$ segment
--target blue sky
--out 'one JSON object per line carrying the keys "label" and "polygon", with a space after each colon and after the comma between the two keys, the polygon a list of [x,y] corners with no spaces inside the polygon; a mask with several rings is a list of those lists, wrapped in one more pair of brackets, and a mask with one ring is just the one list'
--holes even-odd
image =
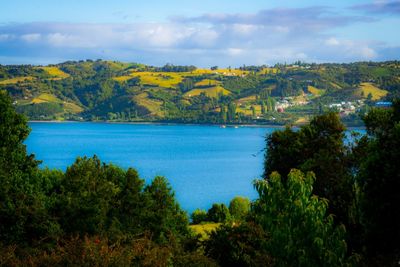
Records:
{"label": "blue sky", "polygon": [[212,0],[193,1],[173,0],[149,0],[145,1],[123,0],[106,1],[102,0],[39,0],[33,1],[13,0],[2,2],[0,12],[0,64],[45,64],[56,63],[68,60],[93,59],[98,58],[159,65],[167,63],[178,64],[192,64],[203,67],[216,65],[227,66],[270,64],[300,60],[310,62],[346,62],[370,60],[376,61],[396,59],[400,59],[400,34],[398,34],[400,23],[400,0],[361,1],[357,0],[348,1],[254,0]]}

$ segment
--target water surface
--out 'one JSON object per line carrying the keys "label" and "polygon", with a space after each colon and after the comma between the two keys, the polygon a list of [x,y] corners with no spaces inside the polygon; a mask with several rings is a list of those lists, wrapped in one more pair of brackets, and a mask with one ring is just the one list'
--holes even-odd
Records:
{"label": "water surface", "polygon": [[251,183],[254,179],[261,176],[262,172],[264,140],[264,136],[277,128],[248,127],[230,128],[221,128],[217,126],[181,125],[131,124],[85,123],[68,122],[64,123],[50,123],[30,122],[32,131],[26,142],[28,151],[35,154],[37,158],[43,161],[42,167],[58,168],[65,170],[67,166],[71,165],[78,156],[91,156],[95,154],[103,161],[116,164],[124,168],[133,167],[139,171],[140,176],[148,182],[157,175],[165,176],[171,184],[182,207],[189,212],[197,208],[207,209],[215,202],[229,203],[230,199],[237,195],[246,196],[253,200],[257,195]]}

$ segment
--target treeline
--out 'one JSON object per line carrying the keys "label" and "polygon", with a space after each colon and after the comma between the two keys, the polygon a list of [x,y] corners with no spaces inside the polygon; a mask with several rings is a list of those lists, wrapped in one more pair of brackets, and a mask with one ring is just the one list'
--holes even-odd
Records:
{"label": "treeline", "polygon": [[288,128],[273,133],[267,137],[263,179],[256,180],[254,184],[259,196],[253,203],[243,198],[234,198],[229,205],[215,204],[207,211],[198,209],[191,215],[192,223],[214,222],[221,225],[205,238],[190,231],[188,215],[179,207],[172,190],[165,178],[156,177],[147,186],[134,169],[124,170],[111,164],[102,163],[97,157],[79,158],[65,171],[40,169],[34,155],[28,155],[23,142],[29,133],[25,117],[16,113],[7,94],[0,92],[0,265],[5,266],[296,266],[396,266],[400,258],[399,240],[400,196],[397,191],[400,185],[400,172],[396,164],[400,156],[400,101],[395,101],[390,109],[372,109],[364,118],[367,129],[366,136],[354,134],[350,143],[345,134],[345,128],[334,112],[316,117],[307,125],[295,130]]}
{"label": "treeline", "polygon": [[157,72],[191,72],[197,69],[196,67],[192,65],[190,66],[180,66],[169,64],[167,64],[162,67],[156,67],[153,69]]}
{"label": "treeline", "polygon": [[[290,65],[278,64],[273,68],[265,69],[266,66],[243,66],[238,69],[249,71],[247,75],[224,75],[213,72],[206,74],[197,74],[195,66],[180,66],[169,64],[161,67],[147,66],[142,64],[95,60],[69,61],[51,66],[66,73],[62,78],[52,75],[40,67],[28,65],[20,65],[0,66],[0,88],[8,91],[17,102],[18,110],[33,119],[50,119],[55,118],[94,121],[155,121],[205,123],[224,123],[218,114],[222,106],[228,107],[229,103],[243,104],[244,109],[238,110],[232,123],[264,123],[268,124],[294,122],[299,118],[318,113],[319,105],[328,105],[335,102],[365,100],[367,104],[373,104],[367,96],[360,93],[360,83],[369,82],[381,89],[387,90],[388,94],[382,100],[390,101],[400,95],[400,69],[398,61],[378,62],[360,62],[348,64],[310,64],[299,62]],[[322,93],[309,98],[308,113],[300,109],[298,113],[276,114],[259,114],[256,121],[248,109],[252,105],[262,105],[252,100],[242,100],[247,97],[254,97],[266,103],[268,97],[278,100],[285,97],[300,96],[308,92],[309,86],[314,86]],[[157,83],[142,82],[139,77],[132,77],[132,71],[139,72],[162,72],[158,77],[167,81],[174,75],[183,79],[177,84],[173,83],[167,87],[163,87]],[[44,93],[54,95],[61,102],[72,103],[80,107],[76,111],[64,106],[60,109],[44,105],[34,106],[38,104],[30,105],[33,99]],[[223,96],[210,93],[205,96],[188,96],[186,93],[193,89],[209,89],[217,84],[228,90]],[[206,79],[213,82],[195,84]],[[7,82],[8,78],[17,80]],[[167,73],[171,72],[171,77]]]}

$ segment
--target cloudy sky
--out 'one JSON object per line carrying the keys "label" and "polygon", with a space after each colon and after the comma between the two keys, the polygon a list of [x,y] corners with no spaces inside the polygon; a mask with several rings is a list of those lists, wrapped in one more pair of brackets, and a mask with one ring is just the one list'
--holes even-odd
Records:
{"label": "cloudy sky", "polygon": [[299,60],[309,62],[346,62],[370,60],[376,61],[400,59],[400,0],[384,1],[339,0],[333,1],[299,0],[167,0],[37,0],[9,0],[1,1],[0,18],[0,64],[43,64],[56,63],[68,60],[93,59],[107,59],[161,65],[167,63],[187,65],[192,64],[202,67],[272,64]]}

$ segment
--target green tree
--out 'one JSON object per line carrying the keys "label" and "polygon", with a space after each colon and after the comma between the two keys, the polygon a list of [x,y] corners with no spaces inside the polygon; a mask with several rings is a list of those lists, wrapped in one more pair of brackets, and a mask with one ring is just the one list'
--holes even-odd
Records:
{"label": "green tree", "polygon": [[268,238],[267,234],[260,225],[250,222],[243,222],[238,225],[233,226],[225,224],[210,233],[209,239],[204,242],[205,252],[206,255],[214,259],[222,266],[232,267],[239,266],[237,267],[247,266],[251,267],[262,266],[268,266],[272,265],[272,259],[268,252],[265,248]]}
{"label": "green tree", "polygon": [[362,206],[363,224],[365,229],[367,253],[367,257],[375,257],[379,255],[387,261],[380,264],[389,266],[397,264],[400,257],[400,252],[398,242],[400,238],[400,231],[399,227],[400,223],[400,197],[398,190],[400,187],[400,170],[397,164],[400,158],[400,100],[393,101],[393,107],[389,109],[372,109],[364,118],[365,123],[368,135],[359,146],[365,152],[362,156],[358,157],[360,166],[358,178],[362,193]]}
{"label": "green tree", "polygon": [[144,221],[146,224],[146,228],[150,230],[154,237],[158,242],[166,242],[169,235],[173,235],[177,238],[182,238],[188,235],[188,219],[187,215],[180,207],[175,198],[174,193],[167,180],[164,177],[158,176],[144,189],[145,205],[146,205],[144,210],[145,214]]}
{"label": "green tree", "polygon": [[229,207],[230,215],[235,219],[239,220],[243,220],[249,212],[250,210],[250,201],[248,198],[239,196],[235,196],[230,202]]}
{"label": "green tree", "polygon": [[268,179],[269,175],[274,171],[278,172],[285,178],[292,168],[297,168],[305,172],[312,171],[316,174],[317,179],[314,185],[314,189],[313,193],[330,201],[329,212],[337,216],[337,221],[345,224],[349,223],[349,209],[352,205],[354,198],[353,185],[350,165],[348,159],[349,149],[344,145],[345,127],[336,113],[328,113],[323,115],[313,118],[309,124],[301,127],[297,132],[287,127],[284,131],[276,131],[267,137],[267,144],[265,157],[264,178]]}
{"label": "green tree", "polygon": [[237,108],[235,103],[234,102],[230,102],[228,105],[227,116],[227,121],[230,122],[234,122],[236,118],[236,108]]}
{"label": "green tree", "polygon": [[208,220],[214,222],[223,222],[227,221],[230,217],[229,209],[227,208],[225,204],[222,204],[214,203],[207,213]]}
{"label": "green tree", "polygon": [[77,158],[74,164],[67,168],[64,179],[61,181],[59,201],[57,210],[59,211],[58,217],[61,218],[61,223],[62,227],[67,234],[102,234],[106,232],[108,228],[108,214],[112,207],[112,202],[119,192],[118,182],[124,175],[124,171],[116,166],[104,164],[95,156],[91,158]]}
{"label": "green tree", "polygon": [[343,225],[335,226],[332,215],[327,215],[328,202],[324,199],[312,195],[315,178],[314,173],[308,173],[305,176],[301,171],[293,169],[288,175],[286,181],[282,181],[281,177],[277,172],[272,173],[268,180],[259,180],[255,182],[256,191],[258,191],[259,197],[255,204],[254,210],[256,222],[260,224],[269,236],[267,243],[267,249],[276,262],[277,266],[344,266],[347,262],[346,256],[347,250],[345,239],[345,228]]}
{"label": "green tree", "polygon": [[10,244],[14,243],[25,244],[34,243],[40,240],[54,237],[58,234],[59,228],[57,224],[48,214],[47,208],[50,204],[47,196],[52,190],[53,185],[49,179],[49,175],[40,172],[37,167],[38,163],[33,156],[27,154],[25,145],[23,143],[30,131],[25,117],[16,113],[10,98],[5,91],[0,91],[0,198],[0,240],[5,244]]}
{"label": "green tree", "polygon": [[197,209],[191,214],[191,219],[193,224],[198,224],[202,222],[204,222],[208,220],[207,213],[205,210]]}
{"label": "green tree", "polygon": [[264,114],[265,114],[266,110],[265,106],[265,102],[263,101],[261,101],[261,113]]}

